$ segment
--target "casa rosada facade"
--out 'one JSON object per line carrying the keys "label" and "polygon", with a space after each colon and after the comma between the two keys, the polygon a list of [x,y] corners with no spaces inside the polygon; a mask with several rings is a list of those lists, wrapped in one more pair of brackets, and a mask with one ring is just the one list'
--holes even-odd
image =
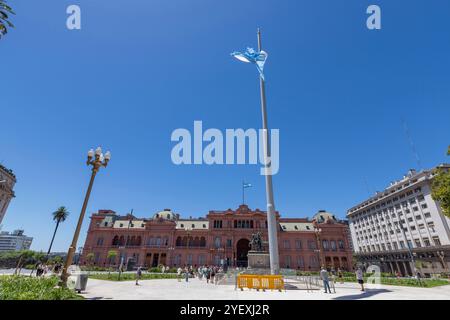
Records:
{"label": "casa rosada facade", "polygon": [[[236,210],[210,211],[205,218],[184,219],[169,209],[156,213],[152,218],[140,219],[131,215],[121,216],[110,210],[100,210],[92,215],[81,259],[81,264],[103,267],[114,267],[122,263],[130,269],[137,266],[149,268],[164,265],[174,267],[188,265],[196,266],[209,265],[247,266],[247,255],[252,234],[260,231],[265,242],[268,238],[266,212],[258,209],[252,210],[246,205],[241,205]],[[338,221],[332,214],[321,210],[311,220],[306,218],[281,218],[277,211],[279,256],[281,268],[295,269],[305,271],[318,271],[321,265],[337,269],[352,270],[352,253],[348,225],[345,221]]]}

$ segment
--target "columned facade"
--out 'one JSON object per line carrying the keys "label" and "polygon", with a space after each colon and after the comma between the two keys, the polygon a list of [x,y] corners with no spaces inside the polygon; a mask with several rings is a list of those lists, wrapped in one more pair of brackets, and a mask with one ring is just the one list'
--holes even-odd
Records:
{"label": "columned facade", "polygon": [[[140,219],[130,215],[120,216],[110,210],[100,210],[92,215],[81,261],[83,265],[93,265],[102,267],[117,266],[122,260],[130,269],[138,265],[149,268],[162,265],[179,266],[222,265],[246,267],[249,244],[252,234],[260,231],[264,241],[268,241],[266,213],[258,209],[252,210],[245,205],[241,205],[236,210],[210,211],[204,218],[184,219],[167,208],[147,219]],[[306,271],[318,271],[321,263],[331,268],[352,269],[352,254],[348,236],[348,225],[338,220],[331,214],[321,210],[312,220],[305,218],[281,218],[277,211],[276,218],[279,227],[278,236],[281,267]],[[109,251],[117,251],[114,258],[108,258]]]}

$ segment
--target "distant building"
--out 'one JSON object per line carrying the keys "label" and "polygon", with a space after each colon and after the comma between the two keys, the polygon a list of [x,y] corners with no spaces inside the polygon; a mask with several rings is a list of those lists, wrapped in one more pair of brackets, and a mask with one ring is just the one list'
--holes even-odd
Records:
{"label": "distant building", "polygon": [[[413,275],[416,270],[427,276],[436,273],[449,272],[450,263],[450,219],[442,214],[442,210],[438,202],[434,201],[431,196],[431,183],[435,175],[434,169],[418,172],[411,170],[399,181],[393,182],[382,192],[378,192],[372,197],[348,210],[347,216],[349,220],[354,249],[358,260],[367,266],[374,264],[379,265],[384,272],[398,272],[404,275]],[[438,167],[446,170],[450,169],[450,164],[443,164]]]}
{"label": "distant building", "polygon": [[[121,216],[110,210],[100,210],[92,215],[87,237],[82,251],[81,264],[90,264],[98,266],[117,266],[122,262],[126,265],[153,267],[161,265],[178,266],[190,265],[197,266],[208,264],[247,267],[249,244],[252,234],[260,231],[265,242],[268,238],[266,212],[258,209],[252,210],[246,205],[241,205],[235,210],[230,209],[223,211],[209,211],[206,217],[185,219],[168,209],[156,213],[150,218],[138,218],[131,215]],[[311,220],[307,218],[281,218],[277,211],[278,236],[280,263],[281,267],[306,271],[318,271],[321,263],[330,268],[352,270],[352,255],[348,235],[348,225],[344,223],[328,212],[321,210]],[[117,257],[109,259],[107,253],[111,250],[117,251]]]}
{"label": "distant building", "polygon": [[11,200],[15,195],[13,189],[16,182],[16,178],[12,170],[8,169],[0,164],[0,225],[4,217],[9,204]]}
{"label": "distant building", "polygon": [[30,248],[33,238],[28,236],[24,235],[24,230],[16,230],[10,233],[5,231],[0,233],[0,252],[10,251],[27,250]]}

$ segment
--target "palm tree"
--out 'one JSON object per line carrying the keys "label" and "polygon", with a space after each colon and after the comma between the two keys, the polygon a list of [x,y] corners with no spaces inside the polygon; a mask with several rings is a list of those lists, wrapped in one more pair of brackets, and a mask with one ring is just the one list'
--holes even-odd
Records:
{"label": "palm tree", "polygon": [[6,34],[8,32],[8,28],[11,28],[15,26],[9,21],[9,14],[15,14],[12,9],[13,8],[9,7],[6,3],[6,0],[0,0],[0,38]]}
{"label": "palm tree", "polygon": [[69,214],[66,207],[62,206],[52,213],[53,216],[53,220],[56,221],[56,225],[53,236],[51,241],[50,246],[47,253],[47,258],[50,253],[55,236],[60,223],[60,222],[64,222]]}

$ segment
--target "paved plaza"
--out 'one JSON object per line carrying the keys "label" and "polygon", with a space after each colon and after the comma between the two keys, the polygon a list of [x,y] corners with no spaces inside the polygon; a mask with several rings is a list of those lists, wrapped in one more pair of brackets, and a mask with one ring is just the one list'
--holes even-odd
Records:
{"label": "paved plaza", "polygon": [[282,292],[274,291],[258,292],[254,290],[235,290],[235,285],[213,285],[195,278],[186,283],[185,281],[179,282],[175,279],[145,280],[140,281],[140,285],[136,286],[133,280],[120,282],[89,279],[86,291],[82,295],[88,299],[154,300],[163,300],[167,299],[182,300],[285,300],[396,300],[450,300],[450,285],[431,288],[420,288],[380,285],[382,286],[367,285],[367,292],[361,292],[357,284],[353,283],[336,284],[336,293],[326,294],[321,290],[308,291],[296,288],[295,282],[288,285],[289,289]]}

